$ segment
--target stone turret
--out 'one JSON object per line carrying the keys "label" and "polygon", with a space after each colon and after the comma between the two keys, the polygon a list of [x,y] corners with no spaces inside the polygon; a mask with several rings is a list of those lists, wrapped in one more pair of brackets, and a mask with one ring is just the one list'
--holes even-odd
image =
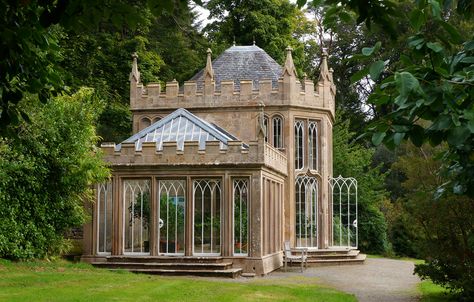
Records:
{"label": "stone turret", "polygon": [[138,70],[136,53],[133,57],[132,70],[130,77],[130,102],[132,111],[171,110],[177,108],[205,108],[246,106],[255,107],[262,102],[265,106],[280,105],[291,105],[318,108],[331,112],[334,118],[334,108],[335,88],[332,77],[332,69],[328,69],[327,58],[325,51],[322,56],[320,77],[316,87],[311,79],[305,78],[300,82],[298,78],[292,55],[292,48],[287,46],[285,63],[282,67],[276,62],[258,46],[232,46],[216,59],[212,61],[212,52],[208,48],[206,66],[189,81],[184,82],[181,87],[176,80],[166,83],[164,92],[159,83],[150,83],[144,86],[140,83],[140,75]]}

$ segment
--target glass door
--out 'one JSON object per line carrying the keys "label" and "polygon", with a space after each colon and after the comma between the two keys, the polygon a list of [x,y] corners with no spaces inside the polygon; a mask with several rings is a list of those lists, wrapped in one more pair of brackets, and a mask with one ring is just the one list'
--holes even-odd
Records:
{"label": "glass door", "polygon": [[158,200],[159,204],[158,209],[158,243],[159,254],[168,255],[184,255],[185,239],[185,215],[186,199],[185,188],[186,184],[185,180],[158,180]]}
{"label": "glass door", "polygon": [[220,180],[206,179],[193,180],[193,205],[194,209],[193,218],[193,253],[199,255],[220,255],[221,221],[221,184]]}

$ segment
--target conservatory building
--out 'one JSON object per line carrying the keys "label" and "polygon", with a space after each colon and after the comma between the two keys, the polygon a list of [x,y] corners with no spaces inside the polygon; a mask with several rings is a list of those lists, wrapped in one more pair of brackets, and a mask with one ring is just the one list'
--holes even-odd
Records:
{"label": "conservatory building", "polygon": [[[255,274],[266,274],[283,266],[285,241],[295,248],[306,248],[311,251],[347,250],[347,255],[354,256],[357,224],[349,204],[334,206],[332,199],[334,184],[341,185],[332,178],[332,128],[334,121],[336,92],[326,54],[322,54],[319,80],[316,85],[310,79],[298,80],[290,48],[286,48],[286,62],[282,67],[258,46],[231,46],[212,62],[210,49],[205,68],[181,86],[174,80],[163,87],[157,83],[142,84],[135,54],[130,75],[130,104],[133,117],[133,136],[118,144],[106,143],[100,146],[112,170],[111,181],[96,186],[96,201],[90,204],[91,222],[84,227],[83,260],[105,267],[124,267],[134,271],[175,272],[191,270]],[[338,217],[339,225],[334,225],[334,217]]]}

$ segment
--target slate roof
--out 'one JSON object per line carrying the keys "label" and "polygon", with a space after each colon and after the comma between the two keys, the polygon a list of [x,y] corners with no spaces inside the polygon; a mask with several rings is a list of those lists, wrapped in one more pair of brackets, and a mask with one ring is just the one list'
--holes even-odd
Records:
{"label": "slate roof", "polygon": [[[208,122],[196,116],[185,109],[180,108],[158,121],[127,139],[122,143],[135,143],[135,150],[141,150],[143,142],[155,142],[157,150],[162,150],[163,142],[176,142],[179,150],[184,150],[184,141],[194,141],[199,142],[200,149],[205,149],[205,141],[219,141],[221,149],[226,149],[228,141],[235,141],[238,139],[218,126]],[[116,147],[117,151],[121,149],[121,144]],[[243,149],[249,146],[243,145]]]}
{"label": "slate roof", "polygon": [[[224,51],[221,55],[214,60],[212,64],[216,86],[219,90],[221,80],[234,80],[237,89],[240,89],[239,80],[253,80],[255,88],[258,88],[258,80],[263,79],[272,79],[272,86],[276,87],[278,83],[278,79],[281,75],[282,71],[282,67],[262,49],[254,45],[252,46],[233,46]],[[203,87],[203,80],[204,68],[190,79],[198,82],[198,88]]]}

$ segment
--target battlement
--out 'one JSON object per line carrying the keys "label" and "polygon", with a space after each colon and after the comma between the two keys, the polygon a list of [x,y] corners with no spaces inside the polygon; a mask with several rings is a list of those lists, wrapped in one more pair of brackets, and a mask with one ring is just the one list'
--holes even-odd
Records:
{"label": "battlement", "polygon": [[253,80],[240,80],[239,85],[235,85],[234,80],[229,80],[221,81],[219,89],[214,82],[199,84],[194,81],[187,81],[181,87],[177,81],[168,82],[164,85],[157,83],[150,83],[146,85],[139,83],[136,86],[136,92],[131,98],[131,110],[138,110],[185,108],[216,106],[241,106],[245,104],[254,105],[262,102],[266,105],[298,105],[315,107],[328,109],[334,111],[334,106],[335,88],[332,82],[320,82],[315,86],[313,81],[306,80],[301,83],[296,79],[286,79],[282,77],[279,79],[277,88],[272,88],[272,79],[263,79],[258,82],[258,90],[254,85]]}
{"label": "battlement", "polygon": [[202,165],[207,166],[230,165],[263,165],[275,170],[285,175],[287,174],[287,160],[285,155],[262,141],[251,141],[246,149],[241,141],[228,141],[227,148],[222,149],[219,141],[206,141],[205,148],[200,148],[199,143],[186,141],[182,150],[179,149],[176,142],[163,142],[162,150],[158,150],[156,142],[149,142],[143,143],[140,150],[137,150],[135,143],[122,143],[119,149],[114,143],[102,143],[101,148],[104,155],[104,160],[113,166],[153,166]]}
{"label": "battlement", "polygon": [[335,97],[336,91],[332,76],[332,70],[327,67],[327,54],[323,54],[319,79],[316,85],[305,77],[302,82],[298,79],[291,52],[291,48],[287,48],[286,62],[282,67],[282,72],[279,78],[258,78],[237,80],[223,77],[216,83],[211,58],[212,51],[208,50],[206,67],[198,81],[186,81],[181,87],[176,79],[163,85],[159,83],[150,83],[146,85],[141,84],[136,57],[134,59],[130,76],[130,103],[132,111],[163,109],[215,107],[231,107],[254,106],[262,103],[267,106],[278,105],[294,105],[329,110],[334,116],[335,110]]}

